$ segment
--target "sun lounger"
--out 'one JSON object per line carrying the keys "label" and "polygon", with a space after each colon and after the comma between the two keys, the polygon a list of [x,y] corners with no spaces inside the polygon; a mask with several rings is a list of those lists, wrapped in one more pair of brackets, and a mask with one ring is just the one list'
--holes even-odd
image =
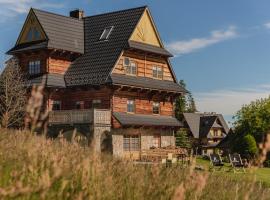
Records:
{"label": "sun lounger", "polygon": [[231,170],[232,168],[234,172],[241,172],[239,171],[245,172],[244,164],[243,164],[240,154],[229,154],[229,158],[231,166]]}
{"label": "sun lounger", "polygon": [[219,154],[217,154],[213,153],[215,154],[210,154],[210,170],[215,170],[213,171],[218,170],[222,170],[224,165],[224,164]]}

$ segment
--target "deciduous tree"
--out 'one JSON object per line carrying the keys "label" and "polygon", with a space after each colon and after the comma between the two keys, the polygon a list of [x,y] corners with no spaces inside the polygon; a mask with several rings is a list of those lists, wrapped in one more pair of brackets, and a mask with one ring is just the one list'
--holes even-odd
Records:
{"label": "deciduous tree", "polygon": [[3,71],[0,76],[0,126],[7,128],[14,126],[18,126],[22,125],[23,121],[26,102],[26,86],[24,76],[20,69],[17,59],[15,57],[11,57],[6,63],[5,69]]}

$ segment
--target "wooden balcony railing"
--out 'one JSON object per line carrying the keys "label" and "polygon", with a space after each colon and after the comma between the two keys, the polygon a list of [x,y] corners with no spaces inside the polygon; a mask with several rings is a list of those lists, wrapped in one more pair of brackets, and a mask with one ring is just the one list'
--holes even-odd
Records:
{"label": "wooden balcony railing", "polygon": [[84,110],[68,110],[50,111],[49,114],[49,124],[97,124],[110,125],[111,123],[111,111],[107,109],[88,109]]}

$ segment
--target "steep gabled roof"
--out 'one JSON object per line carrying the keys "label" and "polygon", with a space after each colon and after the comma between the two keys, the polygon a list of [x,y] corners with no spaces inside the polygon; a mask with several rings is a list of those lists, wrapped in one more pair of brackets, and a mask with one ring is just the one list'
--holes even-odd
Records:
{"label": "steep gabled roof", "polygon": [[195,138],[199,138],[200,126],[200,115],[199,115],[195,113],[183,113],[184,118],[188,125],[194,137]]}
{"label": "steep gabled roof", "polygon": [[200,127],[199,138],[203,138],[207,137],[208,134],[213,125],[217,118],[217,116],[201,116],[200,119]]}
{"label": "steep gabled roof", "polygon": [[[57,49],[74,52],[81,53],[82,55],[72,62],[64,77],[65,86],[94,85],[110,84],[114,80],[116,80],[111,73],[114,67],[124,50],[134,48],[161,55],[168,57],[172,56],[163,46],[158,33],[157,36],[161,43],[161,47],[158,47],[129,40],[145,12],[149,13],[150,18],[152,19],[150,12],[146,6],[118,11],[86,17],[82,19],[77,19],[40,10],[31,8],[28,17],[32,12],[37,19],[42,29],[46,35],[46,40],[31,42],[23,44],[18,44],[9,51],[9,53],[13,53],[28,50],[33,50],[45,48]],[[178,82],[168,59],[168,65],[174,79],[174,82],[168,83],[166,86],[178,91],[185,91],[175,82]],[[99,40],[104,28],[113,27],[111,34],[107,40]],[[159,87],[165,84],[160,82]],[[138,79],[137,83],[139,84],[141,80]],[[120,80],[118,76],[117,80]]]}
{"label": "steep gabled roof", "polygon": [[[85,51],[83,55],[74,61],[67,72],[65,77],[67,86],[86,85],[97,85],[104,84],[108,78],[113,68],[121,54],[124,49],[128,47],[128,40],[133,31],[146,8],[146,6],[142,7],[108,13],[103,14],[84,18],[85,32]],[[106,27],[112,27],[113,27],[112,31],[107,41],[99,41],[100,36]]]}
{"label": "steep gabled roof", "polygon": [[[183,115],[185,120],[191,131],[195,139],[196,138],[202,138],[207,137],[208,134],[211,128],[214,127],[219,126],[219,127],[224,129],[226,135],[229,131],[229,128],[226,122],[221,114],[217,114],[197,113],[184,113]],[[217,122],[217,120],[221,123],[221,126],[215,122]]]}
{"label": "steep gabled roof", "polygon": [[84,53],[84,27],[83,20],[78,19],[52,13],[49,12],[36,9],[33,9],[34,13],[38,19],[48,38],[48,48],[52,48],[70,51],[73,52]]}
{"label": "steep gabled roof", "polygon": [[[39,41],[20,44],[17,43],[13,48],[8,51],[8,53],[13,53],[27,50],[43,48],[48,48],[64,50],[72,52],[80,53],[84,53],[84,25],[83,20],[81,20],[45,11],[31,8],[27,17],[28,20],[29,15],[34,14],[40,25],[46,35],[46,41]],[[19,36],[18,41],[21,36],[27,21],[27,19]]]}

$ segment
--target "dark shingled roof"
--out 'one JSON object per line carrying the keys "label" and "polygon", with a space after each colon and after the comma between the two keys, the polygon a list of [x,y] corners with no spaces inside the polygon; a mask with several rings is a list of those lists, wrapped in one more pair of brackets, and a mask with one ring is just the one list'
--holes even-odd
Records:
{"label": "dark shingled roof", "polygon": [[[92,16],[86,17],[82,19],[77,19],[48,12],[35,9],[31,9],[36,16],[48,39],[47,41],[17,45],[9,53],[20,51],[37,49],[42,48],[52,48],[81,53],[82,55],[72,62],[64,76],[65,87],[73,86],[88,85],[121,84],[134,84],[139,87],[144,87],[148,85],[151,89],[166,90],[182,93],[186,91],[176,83],[176,78],[172,68],[171,70],[175,82],[165,81],[161,81],[148,78],[138,77],[137,78],[118,75],[111,75],[113,68],[124,50],[134,48],[168,57],[172,55],[165,49],[129,40],[143,14],[147,10],[147,6],[140,7]],[[113,27],[112,31],[107,40],[100,41],[99,39],[105,28]]]}
{"label": "dark shingled roof", "polygon": [[13,53],[25,51],[30,50],[34,50],[47,48],[48,42],[46,41],[38,41],[36,42],[28,43],[20,44],[14,47],[7,52],[7,53],[11,53],[11,52]]}
{"label": "dark shingled roof", "polygon": [[48,38],[48,48],[52,48],[70,51],[73,52],[84,53],[84,25],[83,20],[81,20],[74,18],[64,16],[36,9],[33,9],[34,13],[38,19]]}
{"label": "dark shingled roof", "polygon": [[27,83],[27,86],[40,85],[44,85],[48,87],[54,87],[65,88],[65,85],[64,76],[60,74],[44,74],[44,75],[30,79],[29,80]]}
{"label": "dark shingled roof", "polygon": [[165,126],[178,127],[182,127],[183,125],[182,123],[175,118],[170,116],[160,116],[150,115],[136,114],[132,114],[115,112],[114,111],[113,115],[119,122],[121,125],[125,126],[132,125],[151,126]]}
{"label": "dark shingled roof", "polygon": [[124,85],[138,87],[147,88],[152,89],[169,91],[181,93],[185,93],[187,91],[184,89],[178,84],[172,81],[162,81],[155,79],[144,77],[133,76],[117,74],[112,74],[111,77],[111,81],[113,85]]}
{"label": "dark shingled roof", "polygon": [[221,125],[218,125],[224,129],[225,134],[228,134],[229,130],[229,128],[226,122],[221,114],[217,114],[197,113],[184,113],[183,115],[185,120],[187,123],[190,129],[190,130],[195,138],[200,138],[207,137],[208,134],[211,128],[217,126],[217,122],[216,124],[217,119],[220,121]]}
{"label": "dark shingled roof", "polygon": [[129,43],[129,47],[135,49],[141,50],[152,53],[155,53],[159,55],[163,55],[167,57],[173,57],[173,56],[170,52],[169,53],[166,49],[151,45],[142,43],[141,42],[131,41],[130,39]]}
{"label": "dark shingled roof", "polygon": [[[109,13],[93,16],[88,17],[84,18],[85,26],[85,54],[78,58],[70,67],[66,74],[66,82],[68,86],[81,85],[95,85],[104,84],[118,59],[124,49],[128,46],[128,42],[129,38],[134,30],[142,15],[146,8],[145,6],[137,8]],[[98,41],[101,35],[105,28],[113,25],[113,29],[107,41]]]}

